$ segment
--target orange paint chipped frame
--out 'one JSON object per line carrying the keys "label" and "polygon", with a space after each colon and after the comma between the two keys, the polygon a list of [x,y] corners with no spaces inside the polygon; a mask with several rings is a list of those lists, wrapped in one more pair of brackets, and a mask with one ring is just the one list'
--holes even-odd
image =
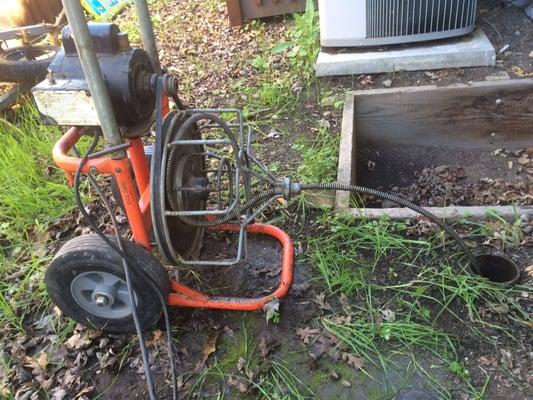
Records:
{"label": "orange paint chipped frame", "polygon": [[[89,159],[81,172],[88,173],[114,175],[122,198],[125,211],[135,242],[151,252],[152,246],[148,236],[152,226],[150,210],[150,179],[149,166],[145,156],[143,144],[140,138],[126,140],[130,145],[127,149],[127,156],[116,160],[107,156]],[[253,224],[246,227],[249,233],[268,235],[278,240],[282,247],[280,286],[270,295],[257,298],[214,297],[203,294],[180,283],[173,279],[170,280],[171,290],[167,303],[172,306],[242,311],[251,311],[258,310],[271,301],[283,298],[287,296],[293,281],[294,251],[293,244],[289,236],[279,228],[265,224]],[[58,140],[53,149],[53,159],[57,166],[66,172],[68,183],[73,185],[73,175],[77,169],[82,159],[78,157],[74,157],[67,155],[81,137],[81,128],[72,127]],[[220,231],[239,232],[239,226],[226,224],[213,228]]]}

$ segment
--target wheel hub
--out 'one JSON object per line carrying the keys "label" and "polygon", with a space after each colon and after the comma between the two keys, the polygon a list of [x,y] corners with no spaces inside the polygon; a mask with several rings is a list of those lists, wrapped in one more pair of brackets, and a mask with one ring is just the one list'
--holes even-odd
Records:
{"label": "wheel hub", "polygon": [[131,305],[126,282],[122,279],[109,273],[101,271],[92,271],[83,273],[75,277],[71,284],[71,293],[77,304],[86,311],[100,318],[115,319],[128,317],[131,313]]}
{"label": "wheel hub", "polygon": [[106,294],[100,293],[96,293],[94,296],[94,300],[96,305],[100,307],[103,307],[108,305],[109,304],[114,302],[114,300],[109,298]]}

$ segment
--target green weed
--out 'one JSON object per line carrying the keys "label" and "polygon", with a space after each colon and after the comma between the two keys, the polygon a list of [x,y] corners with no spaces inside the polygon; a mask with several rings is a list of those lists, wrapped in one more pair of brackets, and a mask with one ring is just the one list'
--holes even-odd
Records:
{"label": "green weed", "polygon": [[[259,43],[265,54],[256,57],[250,61],[251,66],[258,72],[256,83],[250,85],[245,81],[238,82],[232,86],[234,91],[239,91],[247,97],[247,104],[242,111],[247,118],[263,113],[281,114],[293,111],[297,106],[299,93],[298,86],[302,89],[314,81],[314,64],[320,48],[319,39],[318,12],[315,10],[313,0],[308,0],[305,13],[294,15],[294,24],[290,33],[291,40],[279,43],[269,48],[267,42]],[[283,67],[279,69],[274,69],[271,62],[272,57],[283,55],[282,63]],[[251,28],[258,29],[263,29],[257,24]]]}
{"label": "green weed", "polygon": [[36,108],[31,103],[27,103],[15,113],[10,121],[0,118],[0,240],[4,258],[9,254],[9,249],[16,244],[29,240],[28,233],[30,228],[37,223],[44,226],[62,215],[74,205],[71,189],[66,185],[63,175],[51,162],[51,149],[61,132],[56,128],[46,127],[41,124]]}
{"label": "green weed", "polygon": [[520,246],[524,238],[524,234],[522,230],[522,222],[517,210],[515,217],[511,223],[500,216],[493,210],[488,210],[487,215],[490,221],[483,223],[467,220],[463,220],[460,222],[475,228],[473,234],[479,234],[486,237],[500,240],[503,248],[509,248],[513,249]]}
{"label": "green weed", "polygon": [[338,150],[340,142],[340,136],[330,133],[328,129],[320,128],[313,139],[303,139],[296,142],[295,147],[300,153],[302,157],[302,161],[298,169],[298,175],[300,180],[305,183],[328,182],[335,181],[337,171],[338,157]]}
{"label": "green weed", "polygon": [[273,47],[272,51],[274,54],[285,53],[289,61],[288,62],[290,67],[291,75],[297,76],[305,82],[311,81],[314,77],[314,64],[320,50],[319,36],[318,13],[315,9],[313,0],[307,0],[305,13],[300,15],[296,14],[294,17],[294,26],[290,35],[292,40],[286,42],[282,42]]}
{"label": "green weed", "polygon": [[388,262],[391,266],[408,261],[412,262],[422,255],[431,252],[431,242],[420,240],[412,240],[405,237],[406,224],[402,222],[396,222],[386,218],[357,222],[350,216],[329,217],[326,213],[323,222],[329,230],[316,238],[310,239],[309,246],[309,253],[314,265],[318,268],[322,280],[330,290],[334,291],[338,290],[347,295],[358,289],[366,286],[365,280],[383,258],[388,257]]}

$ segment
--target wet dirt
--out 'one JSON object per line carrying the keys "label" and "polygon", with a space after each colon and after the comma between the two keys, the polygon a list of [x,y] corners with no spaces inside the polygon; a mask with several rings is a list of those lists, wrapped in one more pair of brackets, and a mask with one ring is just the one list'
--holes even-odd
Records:
{"label": "wet dirt", "polygon": [[[298,237],[295,282],[288,298],[280,302],[279,323],[267,322],[263,312],[242,313],[181,309],[171,309],[172,334],[177,356],[181,398],[217,398],[218,393],[227,398],[257,398],[259,393],[249,386],[243,388],[224,379],[209,378],[202,387],[195,386],[205,369],[226,362],[225,374],[234,376],[246,375],[246,370],[239,371],[239,357],[243,355],[242,346],[248,339],[254,349],[250,371],[254,379],[272,369],[272,361],[283,360],[288,364],[292,373],[316,393],[315,399],[391,399],[397,391],[410,387],[432,389],[426,378],[412,372],[407,358],[397,359],[397,367],[384,374],[374,373],[378,380],[372,380],[334,355],[324,354],[316,359],[317,350],[304,343],[296,331],[308,327],[316,318],[330,314],[343,314],[342,305],[336,294],[325,299],[332,309],[324,311],[315,299],[326,289],[316,280],[316,270],[305,260],[306,238],[314,235],[318,227],[309,221],[304,227],[285,226],[288,231]],[[323,119],[330,123],[333,134],[338,134],[342,113],[330,107],[322,107],[317,99],[327,92],[341,97],[346,90],[363,90],[383,87],[383,81],[391,80],[391,87],[434,84],[441,85],[482,80],[505,71],[512,78],[519,78],[519,72],[532,73],[533,61],[528,55],[533,49],[533,25],[520,10],[500,6],[500,1],[487,1],[480,4],[480,25],[497,49],[509,44],[509,50],[498,56],[498,67],[445,70],[430,74],[425,71],[376,75],[369,81],[358,76],[323,79],[317,84],[313,94],[303,100],[298,120],[283,117],[264,127],[265,135],[259,135],[259,156],[269,164],[275,162],[279,167],[279,173],[295,174],[299,164],[299,154],[292,148],[295,138],[313,138],[317,121]],[[459,356],[472,375],[476,387],[484,386],[487,371],[492,378],[485,399],[532,399],[531,387],[533,374],[531,330],[515,325],[513,338],[488,329],[484,334],[497,340],[495,346],[466,333],[463,324],[444,314],[438,325],[459,341]],[[86,387],[95,386],[82,398],[121,399],[147,399],[145,385],[136,340],[126,336],[110,336],[102,334],[84,348],[61,353],[56,365],[73,365],[74,380],[79,379]],[[180,268],[180,278],[192,286],[210,293],[249,295],[261,295],[275,288],[279,278],[279,247],[274,240],[254,237],[250,240],[249,261],[234,267],[202,267],[193,272]],[[149,347],[160,398],[170,398],[170,383],[164,335],[158,336],[164,325],[160,325],[148,335]],[[201,75],[188,89],[187,98],[198,99],[196,105],[201,106],[218,102],[239,105],[240,100],[228,93],[217,94],[203,83]],[[70,236],[84,233],[80,219],[75,214],[52,229],[56,241],[51,247],[52,251]],[[378,283],[405,282],[412,278],[407,267],[390,276],[388,262],[385,258],[370,278]],[[235,254],[233,238],[225,236],[207,236],[204,247],[210,255]],[[368,178],[380,185],[409,188],[426,165],[401,176],[401,181],[387,182],[386,177],[391,175],[391,168],[378,163],[378,167],[386,168],[380,179]],[[124,351],[124,364],[101,368],[97,361],[101,338],[110,341],[102,348],[111,351],[113,358]],[[487,164],[492,164],[496,158],[487,153],[477,172],[457,163],[450,168],[465,168],[465,184],[476,184]],[[524,269],[533,259],[532,247],[525,247],[510,254],[522,270],[522,283],[529,279]],[[464,383],[454,374],[444,370],[439,372],[439,380],[448,388],[460,388]],[[163,56],[169,63],[177,61],[179,43],[172,43],[167,47],[163,46]],[[503,179],[513,174],[506,166],[507,159],[496,163]],[[419,361],[429,368],[435,364],[430,354],[416,354]],[[17,369],[23,379],[32,380],[23,359]],[[75,398],[84,385],[74,385],[66,398]],[[272,126],[281,133],[280,138],[269,138],[267,134]],[[49,337],[54,333],[31,330],[35,337]],[[180,66],[186,74],[189,61],[182,57]],[[464,311],[459,304],[452,304],[452,310],[460,313]],[[504,362],[509,360],[507,353],[511,354],[512,368],[507,368]],[[218,79],[232,79],[230,75],[219,74]],[[360,299],[355,296],[349,300],[355,306]],[[497,321],[502,316],[496,313],[490,317]],[[262,355],[260,345],[262,337],[265,348]],[[213,351],[206,344],[212,343],[216,342]],[[386,303],[388,293],[380,301]],[[86,361],[78,364],[78,357]],[[527,311],[533,312],[530,304]]]}
{"label": "wet dirt", "polygon": [[[317,274],[300,253],[295,268],[295,282],[288,298],[281,301],[278,322],[267,321],[264,312],[243,313],[176,309],[171,310],[174,339],[178,355],[178,372],[182,398],[206,398],[215,397],[251,399],[259,398],[259,393],[249,381],[238,386],[233,380],[248,376],[251,381],[259,382],[273,367],[275,362],[282,362],[300,382],[300,391],[314,393],[306,398],[333,399],[392,399],[397,394],[412,388],[423,390],[436,398],[440,398],[432,379],[438,379],[439,384],[458,396],[465,387],[460,377],[442,366],[432,353],[424,352],[411,353],[395,357],[385,373],[379,369],[368,368],[367,372],[372,378],[343,360],[336,349],[338,342],[322,350],[314,345],[304,343],[299,329],[308,329],[319,318],[333,318],[343,314],[346,304],[336,295],[326,296],[327,307],[323,307],[315,298],[325,289],[312,278]],[[488,371],[492,378],[485,399],[509,398],[526,399],[530,396],[522,384],[533,367],[529,358],[531,350],[530,332],[522,326],[514,325],[514,334],[511,338],[491,329],[482,330],[483,334],[497,339],[497,348],[464,329],[463,323],[445,312],[436,327],[447,332],[457,341],[458,357],[472,374],[474,385],[483,386]],[[203,280],[188,280],[192,286],[217,294],[259,296],[271,291],[277,284],[279,269],[279,246],[276,241],[258,236],[251,236],[249,258],[245,263],[231,267],[205,267],[198,269]],[[144,385],[141,374],[136,374],[127,367],[114,378],[105,374],[97,375],[97,393],[111,385],[104,398],[122,399],[145,398]],[[374,273],[368,276],[369,282],[384,284],[400,284],[409,282],[417,274],[406,267],[400,268],[392,276],[390,262],[386,257],[378,264]],[[149,349],[156,358],[154,369],[163,398],[170,398],[168,375],[164,343],[156,343]],[[205,244],[206,254],[234,254],[232,238],[225,235],[207,237]],[[508,371],[501,365],[499,352],[502,348],[512,353],[514,371]],[[521,266],[533,257],[533,250],[524,249],[513,256]],[[387,304],[389,293],[376,297],[374,307]],[[431,379],[412,367],[414,360],[431,373]],[[359,296],[349,296],[349,302],[352,307],[362,306]],[[458,302],[451,304],[451,310],[460,315],[464,311]],[[215,337],[214,344],[205,358],[206,345]],[[242,358],[246,358],[248,367],[242,369]],[[494,323],[502,317],[494,314]],[[387,346],[385,342],[381,351],[387,352]],[[205,370],[210,371],[206,377],[202,375]],[[479,368],[480,361],[487,364]],[[222,370],[222,378],[216,373]]]}

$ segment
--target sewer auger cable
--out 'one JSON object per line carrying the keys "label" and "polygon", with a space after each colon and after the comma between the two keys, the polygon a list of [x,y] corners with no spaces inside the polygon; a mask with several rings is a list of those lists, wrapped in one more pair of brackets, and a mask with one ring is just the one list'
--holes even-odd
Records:
{"label": "sewer auger cable", "polygon": [[[460,247],[468,258],[472,268],[476,273],[481,274],[481,269],[477,260],[464,241],[453,228],[424,208],[398,196],[377,190],[360,186],[335,183],[307,183],[305,184],[293,184],[289,190],[289,197],[295,196],[306,190],[345,191],[369,195],[390,201],[407,208],[427,218],[436,224],[450,236]],[[277,185],[272,185],[271,189],[262,192],[250,199],[243,205],[213,220],[201,220],[185,216],[178,217],[187,224],[197,227],[212,227],[223,224],[238,218],[244,213],[263,201],[267,201],[273,197],[282,197],[279,190],[275,190]],[[219,126],[230,140],[236,163],[241,164],[237,140],[231,129],[224,120],[217,116],[209,113],[201,112],[202,113],[191,114],[179,128],[178,135],[188,129],[201,120],[207,120]],[[161,172],[163,160],[160,153],[155,152],[152,166],[158,177]],[[164,171],[165,176],[161,179],[168,179],[169,171]],[[174,120],[180,117],[176,115],[170,126],[174,129]],[[172,193],[167,190],[167,196],[172,197]],[[187,111],[180,111],[180,113],[187,113]],[[248,154],[244,151],[244,155]],[[296,188],[298,190],[290,190]]]}

